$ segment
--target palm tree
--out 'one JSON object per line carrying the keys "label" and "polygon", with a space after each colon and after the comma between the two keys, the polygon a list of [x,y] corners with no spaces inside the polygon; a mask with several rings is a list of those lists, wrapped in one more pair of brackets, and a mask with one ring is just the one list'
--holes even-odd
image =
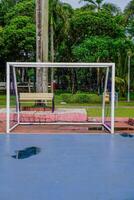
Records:
{"label": "palm tree", "polygon": [[119,7],[112,3],[104,3],[104,0],[80,0],[88,3],[82,8],[84,8],[89,9],[93,11],[96,11],[94,10],[98,11],[102,10],[102,9],[109,12],[114,15],[114,14],[118,14],[122,11],[121,10]]}
{"label": "palm tree", "polygon": [[[49,20],[50,17],[50,42],[51,46],[50,47],[51,52],[50,50],[51,61],[54,62],[54,56],[55,52],[54,39],[55,31],[61,22],[62,22],[61,30],[62,34],[66,32],[69,23],[68,22],[69,11],[71,10],[71,6],[68,5],[70,4],[63,3],[59,0],[36,0],[36,11],[37,31],[37,61],[40,62],[47,62],[48,60],[48,50],[49,48],[48,46],[49,36],[48,34]],[[37,91],[41,92],[42,91],[47,92],[48,88],[48,69],[43,69],[43,72],[41,69],[37,69],[37,76],[36,74],[37,80]],[[52,72],[52,80],[53,78],[53,70]]]}
{"label": "palm tree", "polygon": [[[62,1],[56,0],[50,0],[49,3],[49,7],[50,13],[49,11],[50,25],[50,46],[51,62],[54,62],[55,56],[55,49],[54,40],[55,32],[58,26],[59,26],[59,22],[61,23],[62,21],[62,25],[60,31],[60,33],[61,31],[63,35],[64,34],[67,32],[69,24],[68,19],[70,15],[71,12],[72,14],[72,8],[69,4],[61,2]],[[52,69],[51,78],[52,81],[54,77],[54,69]],[[53,91],[53,86],[52,88],[52,93]]]}
{"label": "palm tree", "polygon": [[119,7],[113,3],[104,3],[102,6],[102,10],[103,8],[106,12],[107,11],[113,15],[117,15],[121,13],[121,11],[120,7]]}
{"label": "palm tree", "polygon": [[69,24],[69,20],[68,20],[72,13],[72,8],[69,4],[61,2],[60,0],[50,0],[49,7],[50,13],[49,11],[50,25],[50,34],[51,50],[51,60],[53,63],[54,59],[54,49],[55,49],[54,45],[54,41],[55,31],[57,31],[60,27],[60,30],[58,34],[60,34],[61,31],[63,36],[65,34],[66,34],[68,30]]}
{"label": "palm tree", "polygon": [[93,6],[94,9],[98,11],[100,10],[104,1],[105,0],[80,0],[81,3],[83,1],[87,3],[87,5],[89,5]]}
{"label": "palm tree", "polygon": [[[49,36],[48,32],[49,22],[49,0],[42,0],[43,4],[42,2],[42,61],[44,62],[48,62],[48,46]],[[43,92],[48,92],[48,68],[43,68],[43,74],[42,72],[43,79],[42,77],[43,81]]]}
{"label": "palm tree", "polygon": [[131,19],[133,19],[134,17],[134,0],[131,0],[128,4],[124,10],[124,12],[128,20]]}
{"label": "palm tree", "polygon": [[[36,26],[37,34],[36,32],[37,45],[36,58],[37,62],[47,62],[48,60],[48,11],[49,7],[48,0],[36,0]],[[46,68],[38,68],[36,72],[37,86],[37,92],[47,92],[48,90],[48,69]]]}

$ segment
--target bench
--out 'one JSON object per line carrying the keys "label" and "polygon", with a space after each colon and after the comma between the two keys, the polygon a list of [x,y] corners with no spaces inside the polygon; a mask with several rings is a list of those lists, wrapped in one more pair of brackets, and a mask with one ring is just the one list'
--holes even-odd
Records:
{"label": "bench", "polygon": [[6,90],[6,82],[0,82],[0,90]]}
{"label": "bench", "polygon": [[110,99],[109,93],[106,93],[105,96],[105,103],[109,103]]}
{"label": "bench", "polygon": [[52,93],[19,93],[19,104],[21,104],[21,102],[30,102],[28,103],[35,101],[39,101],[52,102],[52,111],[53,113],[55,108],[54,101],[54,94]]}

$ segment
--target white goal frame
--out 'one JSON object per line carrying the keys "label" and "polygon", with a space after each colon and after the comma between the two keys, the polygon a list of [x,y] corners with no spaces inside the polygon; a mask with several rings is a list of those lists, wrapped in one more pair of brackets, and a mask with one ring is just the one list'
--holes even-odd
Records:
{"label": "white goal frame", "polygon": [[[7,89],[6,116],[6,133],[10,133],[13,129],[19,125],[23,125],[28,124],[26,125],[35,124],[58,124],[73,125],[75,124],[80,125],[87,124],[97,125],[101,125],[105,128],[111,133],[114,134],[115,118],[115,112],[114,114],[115,106],[115,63],[48,63],[50,62],[44,63],[39,63],[32,62],[34,63],[26,62],[7,62]],[[103,99],[102,108],[102,118],[101,123],[94,122],[78,123],[80,122],[74,123],[64,122],[46,123],[30,123],[32,122],[26,123],[21,123],[20,120],[20,115],[19,100],[17,88],[17,83],[16,79],[15,68],[45,68],[43,67],[50,68],[105,68],[107,69],[106,72],[105,82]],[[16,101],[17,108],[16,112],[17,116],[17,122],[14,126],[10,127],[10,81],[10,72],[12,66],[13,72],[16,97]],[[108,79],[109,71],[110,67],[112,72],[111,75],[111,121],[111,127],[110,127],[106,124],[105,123],[105,97],[108,83]]]}

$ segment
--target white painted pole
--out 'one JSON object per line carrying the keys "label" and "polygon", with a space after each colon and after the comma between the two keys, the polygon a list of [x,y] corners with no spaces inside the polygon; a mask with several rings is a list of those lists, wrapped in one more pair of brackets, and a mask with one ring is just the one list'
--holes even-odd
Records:
{"label": "white painted pole", "polygon": [[53,67],[58,68],[83,68],[81,67],[90,68],[88,67],[93,68],[91,67],[95,68],[99,67],[102,68],[106,68],[110,66],[112,66],[113,63],[64,63],[58,62],[60,63],[44,62],[10,62],[9,64],[15,67],[20,67],[20,68],[24,67],[28,68],[26,67],[34,67],[32,68],[36,67],[34,68],[40,67],[55,68]]}
{"label": "white painted pole", "polygon": [[6,91],[7,95],[6,100],[6,133],[9,133],[10,131],[10,66],[7,62],[7,65],[6,70],[7,68],[6,75],[7,80]]}
{"label": "white painted pole", "polygon": [[114,134],[115,119],[115,64],[112,64],[112,84],[111,99],[111,133]]}
{"label": "white painted pole", "polygon": [[105,122],[105,99],[107,88],[108,80],[109,70],[109,66],[106,70],[105,84],[104,89],[103,98],[102,111],[102,124],[106,123]]}
{"label": "white painted pole", "polygon": [[15,67],[13,67],[13,77],[15,89],[16,100],[17,112],[17,121],[19,124],[20,120],[20,116],[19,105],[19,101],[18,90],[17,85],[16,72]]}
{"label": "white painted pole", "polygon": [[128,92],[127,101],[130,102],[130,67],[131,57],[132,56],[128,55]]}

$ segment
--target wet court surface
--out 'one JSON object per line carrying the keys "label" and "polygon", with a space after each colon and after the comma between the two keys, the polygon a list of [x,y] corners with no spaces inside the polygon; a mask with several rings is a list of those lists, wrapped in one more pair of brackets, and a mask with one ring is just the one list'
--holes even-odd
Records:
{"label": "wet court surface", "polygon": [[91,200],[134,200],[134,137],[130,135],[104,135],[106,134],[98,135],[67,134],[61,135],[20,135],[14,135],[0,135],[0,199],[3,200]]}

